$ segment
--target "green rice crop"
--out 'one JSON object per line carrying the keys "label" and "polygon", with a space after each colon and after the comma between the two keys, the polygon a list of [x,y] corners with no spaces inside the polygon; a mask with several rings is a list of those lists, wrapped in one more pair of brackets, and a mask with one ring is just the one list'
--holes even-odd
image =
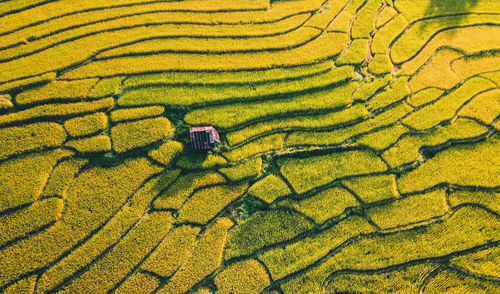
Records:
{"label": "green rice crop", "polygon": [[77,137],[95,134],[100,132],[106,129],[108,125],[108,118],[105,113],[99,112],[91,114],[82,117],[78,117],[68,120],[64,123],[64,127],[71,137]]}
{"label": "green rice crop", "polygon": [[398,198],[399,194],[396,183],[396,177],[393,175],[381,175],[377,176],[370,176],[358,177],[342,181],[342,184],[349,188],[352,191],[365,203],[371,203],[380,201],[388,199]]}
{"label": "green rice crop", "polygon": [[446,214],[449,210],[444,189],[441,189],[420,195],[412,196],[397,200],[389,204],[372,208],[367,211],[367,215],[376,225],[382,229],[388,229],[410,225],[440,217]]}
{"label": "green rice crop", "polygon": [[2,160],[17,155],[30,151],[37,151],[45,149],[59,147],[66,139],[67,135],[62,126],[56,123],[35,123],[33,124],[27,124],[21,127],[13,127],[0,129],[0,150],[0,160]]}
{"label": "green rice crop", "polygon": [[188,256],[200,231],[199,228],[189,226],[181,226],[174,229],[168,234],[158,247],[144,263],[141,268],[147,271],[154,272],[164,277],[170,277]]}
{"label": "green rice crop", "polygon": [[226,134],[226,137],[231,145],[236,145],[252,137],[271,131],[291,129],[298,129],[302,128],[306,129],[330,127],[354,122],[362,119],[368,117],[368,112],[364,106],[359,104],[357,104],[341,111],[324,114],[305,116],[276,119],[254,124],[239,130],[231,132]]}
{"label": "green rice crop", "polygon": [[66,142],[65,146],[75,150],[80,153],[89,153],[102,152],[106,152],[111,150],[111,141],[109,137],[105,135],[99,135],[91,137],[72,140]]}
{"label": "green rice crop", "polygon": [[214,280],[218,290],[221,294],[240,293],[257,294],[262,292],[270,283],[268,275],[263,265],[253,259],[248,260],[233,264],[216,276]]}
{"label": "green rice crop", "polygon": [[287,146],[314,145],[331,145],[340,144],[352,137],[367,133],[374,129],[388,126],[394,123],[406,115],[414,109],[407,104],[403,103],[381,113],[374,117],[361,122],[355,125],[331,131],[317,132],[305,132],[299,131],[291,133],[287,140]]}
{"label": "green rice crop", "polygon": [[230,232],[225,251],[225,259],[229,259],[241,256],[249,255],[264,247],[268,246],[291,239],[304,232],[312,228],[312,225],[305,217],[298,213],[279,209],[280,210],[262,211],[257,212],[244,221],[233,228]]}
{"label": "green rice crop", "polygon": [[117,124],[111,128],[111,135],[113,150],[119,153],[129,151],[133,149],[146,146],[169,137],[173,134],[173,129],[169,120],[165,118],[152,118],[150,119],[146,119],[133,122],[123,123]]}
{"label": "green rice crop", "polygon": [[258,157],[253,159],[247,160],[243,162],[233,166],[220,168],[219,171],[226,176],[233,182],[256,177],[260,175],[262,168],[262,158]]}
{"label": "green rice crop", "polygon": [[[211,107],[206,107],[189,112],[183,120],[192,125],[213,125],[222,128],[230,128],[246,122],[262,118],[278,115],[285,115],[289,113],[302,112],[306,109],[311,112],[326,109],[334,109],[348,105],[351,100],[351,95],[358,83],[353,82],[335,88],[329,91],[323,91],[284,99],[261,102],[243,103],[237,103],[225,106]],[[350,76],[354,73],[351,71]]]}
{"label": "green rice crop", "polygon": [[292,192],[285,182],[276,175],[271,174],[252,185],[248,191],[249,195],[259,198],[267,203],[271,203],[278,198],[286,196]]}
{"label": "green rice crop", "polygon": [[424,107],[418,110],[407,117],[403,121],[404,124],[418,130],[425,130],[433,127],[444,121],[452,119],[459,108],[465,103],[481,92],[494,88],[496,86],[490,81],[479,77],[477,78],[473,78],[467,81],[458,88],[435,102]]}
{"label": "green rice crop", "polygon": [[159,291],[160,294],[167,293],[186,292],[207,276],[216,270],[220,265],[222,261],[224,248],[226,241],[228,229],[233,225],[232,221],[226,218],[219,218],[214,224],[207,229],[196,243],[190,255],[172,277],[166,286]]}
{"label": "green rice crop", "polygon": [[212,172],[198,172],[194,173],[190,173],[182,176],[164,192],[160,196],[154,203],[154,208],[165,209],[179,209],[189,196],[197,189],[207,186],[223,183],[226,181],[222,175]]}
{"label": "green rice crop", "polygon": [[212,104],[217,102],[230,100],[236,102],[254,99],[275,99],[280,97],[294,95],[320,88],[327,87],[343,81],[349,77],[352,71],[352,67],[343,67],[318,75],[297,80],[270,82],[262,84],[243,84],[232,86],[222,85],[206,86],[208,85],[186,87],[182,86],[159,86],[127,90],[118,100],[119,106],[131,106],[161,104],[176,106],[182,106]]}
{"label": "green rice crop", "polygon": [[373,153],[366,151],[359,151],[347,151],[303,158],[287,158],[279,159],[278,163],[281,169],[281,173],[285,176],[297,193],[302,193],[319,186],[327,184],[340,178],[356,175],[361,175],[376,172],[381,172],[386,170],[386,165]]}
{"label": "green rice crop", "polygon": [[242,184],[228,185],[210,187],[199,190],[192,195],[184,204],[178,213],[177,222],[183,222],[205,224],[218,214],[220,211],[232,202],[243,195],[248,187],[247,183]]}
{"label": "green rice crop", "polygon": [[384,235],[374,235],[367,238],[363,238],[349,244],[333,254],[322,263],[306,272],[297,276],[283,284],[282,288],[284,292],[305,293],[318,293],[324,280],[334,272],[344,269],[357,270],[365,270],[381,268],[405,263],[412,260],[422,259],[446,256],[451,253],[469,249],[498,239],[498,229],[499,221],[492,215],[479,208],[466,207],[456,211],[447,221],[435,223],[425,227]]}
{"label": "green rice crop", "polygon": [[2,184],[0,187],[0,211],[4,211],[16,207],[32,203],[37,200],[52,170],[56,165],[59,160],[72,156],[74,154],[68,150],[54,149],[56,150],[47,151],[15,158],[5,161],[0,164],[0,180]]}
{"label": "green rice crop", "polygon": [[[500,172],[500,157],[496,151],[499,145],[500,139],[496,135],[483,142],[473,145],[462,145],[450,148],[440,152],[420,166],[416,169],[404,175],[398,179],[398,186],[401,192],[405,193],[424,190],[442,183],[456,184],[462,186],[496,187],[498,184]],[[483,163],[488,162],[488,164]]]}
{"label": "green rice crop", "polygon": [[321,225],[330,219],[341,215],[346,209],[359,206],[359,203],[354,196],[344,189],[336,187],[333,187],[319,192],[307,198],[298,201],[290,200],[286,200],[279,203],[279,205],[291,208],[299,212],[300,212],[314,220],[314,222]]}
{"label": "green rice crop", "polygon": [[14,214],[7,215],[0,217],[0,246],[4,246],[8,242],[18,238],[22,238],[27,236],[31,233],[35,232],[40,229],[48,226],[54,223],[61,218],[64,205],[62,200],[57,198],[50,198],[45,200],[37,201],[32,205]]}
{"label": "green rice crop", "polygon": [[358,235],[371,233],[374,229],[364,219],[354,216],[342,221],[336,225],[329,228],[316,234],[306,237],[299,241],[280,247],[275,248],[259,255],[259,258],[265,263],[274,279],[280,279],[296,271],[304,268],[325,256],[333,249],[340,245],[344,242]]}

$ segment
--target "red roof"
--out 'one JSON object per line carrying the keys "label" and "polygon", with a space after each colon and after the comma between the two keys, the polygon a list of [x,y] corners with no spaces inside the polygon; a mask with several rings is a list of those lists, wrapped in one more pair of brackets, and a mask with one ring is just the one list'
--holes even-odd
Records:
{"label": "red roof", "polygon": [[214,127],[210,126],[202,126],[198,127],[192,127],[190,130],[190,140],[194,149],[197,150],[204,150],[213,148],[216,144],[220,142],[220,138],[218,132]]}

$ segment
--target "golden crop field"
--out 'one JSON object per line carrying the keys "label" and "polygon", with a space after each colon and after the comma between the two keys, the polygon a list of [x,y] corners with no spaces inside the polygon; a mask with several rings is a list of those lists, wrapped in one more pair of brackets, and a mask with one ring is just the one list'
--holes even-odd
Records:
{"label": "golden crop field", "polygon": [[[217,293],[221,294],[370,293],[500,293],[500,0],[8,0],[0,2],[0,293]],[[194,152],[187,137],[191,126],[214,126],[221,134],[221,143],[209,152]]]}

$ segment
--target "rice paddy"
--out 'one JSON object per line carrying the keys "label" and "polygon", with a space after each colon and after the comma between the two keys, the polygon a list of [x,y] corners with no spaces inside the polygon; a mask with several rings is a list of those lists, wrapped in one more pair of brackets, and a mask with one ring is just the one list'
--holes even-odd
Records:
{"label": "rice paddy", "polygon": [[[15,0],[0,2],[0,293],[276,293],[500,293],[500,135],[500,29],[500,2],[493,0],[121,0],[117,1]],[[195,152],[189,143],[189,127],[211,125],[220,132],[221,143],[207,152]]]}

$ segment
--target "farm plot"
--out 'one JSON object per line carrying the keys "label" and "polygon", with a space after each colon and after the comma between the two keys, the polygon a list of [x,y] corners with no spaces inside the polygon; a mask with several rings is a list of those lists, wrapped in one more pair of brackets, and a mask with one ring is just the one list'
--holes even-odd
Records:
{"label": "farm plot", "polygon": [[[0,293],[393,293],[500,293],[499,253],[500,243],[500,61],[500,2],[493,0],[192,0],[170,1],[136,0],[104,1],[5,1],[0,4],[0,247]],[[191,149],[188,136],[190,126],[216,126],[222,143],[203,154]]]}

